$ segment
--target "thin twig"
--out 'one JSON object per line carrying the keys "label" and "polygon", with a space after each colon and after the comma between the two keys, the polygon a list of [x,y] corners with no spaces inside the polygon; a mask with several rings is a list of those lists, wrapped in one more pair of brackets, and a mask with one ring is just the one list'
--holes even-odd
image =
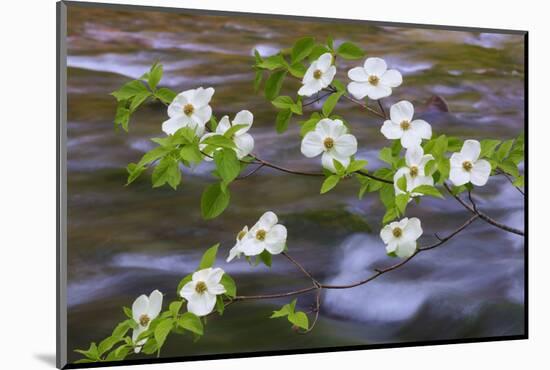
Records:
{"label": "thin twig", "polygon": [[302,271],[307,277],[311,279],[314,285],[319,286],[319,284],[317,280],[313,277],[311,273],[306,270],[304,266],[297,261],[286,252],[285,252],[280,253],[284,256]]}
{"label": "thin twig", "polygon": [[482,219],[492,225],[506,231],[519,235],[524,236],[524,231],[512,227],[499,222],[493,219],[489,216],[484,213],[480,212],[476,207],[471,206],[463,200],[457,195],[454,194],[450,188],[447,183],[443,183],[444,186],[449,193],[465,208],[474,214],[476,214]]}
{"label": "thin twig", "polygon": [[499,172],[496,173],[502,175],[518,190],[516,191],[520,192],[524,197],[525,195],[525,194],[523,190],[521,190],[521,188],[513,184],[513,181],[507,173],[499,171]]}
{"label": "thin twig", "polygon": [[382,103],[381,99],[378,99],[377,101],[381,111],[384,116],[384,118],[388,118],[387,114],[382,104]]}
{"label": "thin twig", "polygon": [[301,107],[305,107],[311,105],[315,103],[332,94],[334,93],[331,91],[330,91],[325,94],[321,95],[320,95],[311,101],[301,105],[303,106]]}

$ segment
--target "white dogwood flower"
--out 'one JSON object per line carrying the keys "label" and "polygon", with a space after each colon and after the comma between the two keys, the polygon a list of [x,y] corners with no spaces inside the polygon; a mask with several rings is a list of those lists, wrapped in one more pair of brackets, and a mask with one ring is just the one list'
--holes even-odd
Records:
{"label": "white dogwood flower", "polygon": [[162,124],[162,129],[166,134],[171,135],[183,127],[189,127],[195,130],[196,134],[200,137],[204,132],[205,125],[210,119],[212,114],[212,110],[209,103],[215,91],[212,87],[206,89],[199,87],[200,88],[184,91],[177,95],[168,107],[168,116],[171,117]]}
{"label": "white dogwood flower", "polygon": [[[253,121],[253,114],[247,110],[242,110],[236,114],[234,119],[231,123],[227,115],[222,117],[217,126],[215,132],[206,134],[201,137],[201,142],[207,138],[216,135],[224,135],[232,126],[239,125],[246,125],[235,132],[230,139],[234,142],[236,147],[235,151],[239,160],[251,153],[254,147],[254,139],[247,131],[251,128]],[[206,144],[199,144],[199,147],[202,151],[206,146]],[[205,156],[205,160],[212,161],[212,157]]]}
{"label": "white dogwood flower", "polygon": [[[415,146],[406,150],[405,158],[406,166],[399,169],[394,176],[394,180],[395,194],[397,195],[406,193],[398,187],[397,183],[399,179],[405,176],[406,180],[406,188],[407,192],[410,192],[417,187],[423,185],[428,185],[433,186],[434,182],[431,175],[425,173],[425,167],[428,162],[435,158],[430,154],[425,155],[422,146]],[[420,196],[423,194],[417,193],[411,193],[412,197]]]}
{"label": "white dogwood flower", "polygon": [[240,245],[242,241],[248,234],[249,230],[248,231],[248,226],[244,226],[244,228],[237,234],[236,238],[236,242],[233,248],[230,250],[228,258],[227,257],[226,262],[228,262],[232,261],[235,257],[240,258],[243,252],[241,251],[240,246]]}
{"label": "white dogwood flower", "polygon": [[137,328],[133,330],[132,339],[135,344],[134,351],[135,353],[139,353],[143,345],[146,343],[147,339],[143,339],[136,343],[136,341],[140,334],[147,330],[152,320],[154,320],[160,313],[162,306],[162,302],[163,298],[162,293],[155,289],[149,296],[143,295],[139,296],[134,302],[132,306],[132,316],[134,321],[138,324]]}
{"label": "white dogwood flower", "polygon": [[268,211],[263,214],[258,221],[248,232],[242,239],[238,249],[247,256],[253,256],[261,254],[265,249],[272,255],[280,254],[284,250],[287,237],[287,231],[286,227],[278,223],[278,219],[275,213]]}
{"label": "white dogwood flower", "polygon": [[417,248],[417,239],[422,235],[423,231],[421,227],[421,221],[417,218],[403,218],[402,220],[393,222],[387,225],[381,230],[380,235],[381,238],[386,245],[386,249],[387,253],[395,253],[398,257],[407,258],[413,255]]}
{"label": "white dogwood flower", "polygon": [[225,293],[226,289],[220,282],[224,273],[224,271],[220,268],[206,268],[193,273],[191,281],[184,285],[180,291],[180,295],[187,300],[187,310],[192,313],[198,316],[204,316],[209,314],[213,310],[216,303],[216,296]]}
{"label": "white dogwood flower", "polygon": [[420,146],[422,139],[430,139],[432,135],[432,130],[430,124],[423,120],[417,119],[413,120],[414,112],[414,106],[409,102],[404,100],[390,106],[390,120],[386,120],[381,128],[381,133],[388,139],[400,139],[402,147],[407,148],[415,146]]}
{"label": "white dogwood flower", "polygon": [[486,184],[491,172],[491,164],[486,160],[478,159],[481,151],[480,143],[475,140],[466,140],[463,145],[460,152],[452,154],[450,161],[450,173],[449,178],[455,186],[460,186],[470,182],[477,186],[482,186]]}
{"label": "white dogwood flower", "polygon": [[348,90],[356,99],[362,99],[366,96],[373,100],[377,100],[391,95],[392,89],[402,84],[402,76],[399,71],[392,69],[388,70],[386,63],[383,59],[374,57],[365,60],[363,67],[357,67],[353,68],[348,71],[348,76],[353,82],[348,83]]}
{"label": "white dogwood flower", "polygon": [[333,172],[336,172],[333,160],[340,162],[343,166],[347,168],[350,162],[350,157],[356,153],[357,149],[357,139],[352,135],[347,133],[347,128],[342,121],[337,119],[333,120],[328,118],[324,118],[318,122],[314,130],[307,133],[302,140],[301,145],[301,151],[303,155],[309,158],[315,157],[322,153],[322,163],[323,167]]}
{"label": "white dogwood flower", "polygon": [[310,97],[310,96],[329,86],[333,79],[336,73],[336,67],[332,65],[332,55],[329,53],[323,53],[317,60],[313,62],[307,70],[302,80],[303,86],[298,90],[298,95]]}

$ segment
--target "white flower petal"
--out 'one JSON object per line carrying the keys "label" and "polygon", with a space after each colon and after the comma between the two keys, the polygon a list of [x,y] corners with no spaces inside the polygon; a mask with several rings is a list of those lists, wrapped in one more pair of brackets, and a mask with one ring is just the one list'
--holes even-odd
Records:
{"label": "white flower petal", "polygon": [[202,269],[193,273],[192,278],[193,281],[196,282],[200,281],[205,282],[209,279],[210,275],[211,274],[213,269],[211,268],[204,268],[206,269]]}
{"label": "white flower petal", "polygon": [[491,171],[491,166],[489,162],[485,160],[479,160],[474,163],[471,171],[471,175],[470,180],[474,185],[479,186],[484,186],[487,182],[489,178]]}
{"label": "white flower petal", "polygon": [[189,312],[193,313],[198,316],[204,316],[212,312],[216,302],[216,296],[208,293],[209,292],[205,292],[201,294],[196,293],[188,299],[187,308]]}
{"label": "white flower petal", "polygon": [[420,146],[420,145],[422,141],[421,137],[414,131],[410,129],[405,131],[404,131],[402,136],[401,139],[401,143],[403,147],[407,149],[416,146]]}
{"label": "white flower petal", "polygon": [[167,135],[171,135],[183,127],[188,126],[191,121],[187,116],[183,115],[178,115],[180,116],[175,116],[163,122],[162,127],[162,131],[166,133]]}
{"label": "white flower petal", "polygon": [[417,165],[419,168],[421,176],[422,175],[424,175],[425,168],[426,164],[432,160],[434,160],[434,157],[430,154],[422,156],[422,157],[420,161]]}
{"label": "white flower petal", "polygon": [[422,160],[424,153],[424,152],[421,146],[420,145],[418,146],[414,146],[407,149],[406,152],[405,157],[406,163],[408,167],[415,166],[419,166]]}
{"label": "white flower petal", "polygon": [[210,106],[206,105],[198,109],[196,109],[192,115],[193,120],[199,125],[203,125],[210,120],[212,114],[212,110]]}
{"label": "white flower petal", "polygon": [[396,255],[401,258],[407,258],[411,256],[415,253],[417,246],[417,245],[416,241],[407,241],[399,243],[397,248],[395,251]]}
{"label": "white flower petal", "polygon": [[391,239],[386,247],[386,252],[389,253],[394,253],[397,249],[398,246],[397,241],[393,237],[392,235],[392,239]]}
{"label": "white flower petal", "polygon": [[453,169],[453,167],[458,168],[462,168],[462,165],[465,160],[461,153],[453,153],[450,158],[450,164]]}
{"label": "white flower petal", "polygon": [[367,82],[369,77],[369,76],[363,67],[355,67],[351,69],[350,69],[347,74],[350,79],[354,81],[361,82]]}
{"label": "white flower petal", "polygon": [[474,140],[466,140],[463,145],[460,153],[461,153],[464,159],[471,162],[475,162],[479,158],[480,152],[481,151],[480,144],[478,141]]}
{"label": "white flower petal", "polygon": [[255,237],[251,236],[253,237],[248,237],[242,240],[242,241],[239,248],[246,256],[253,256],[261,254],[265,248],[265,243],[258,241]]}
{"label": "white flower petal", "polygon": [[430,124],[423,120],[417,119],[412,121],[410,124],[411,125],[410,130],[415,132],[417,135],[423,139],[430,139],[432,135],[432,129]]}
{"label": "white flower petal", "polygon": [[387,225],[383,227],[380,232],[380,236],[384,243],[387,244],[392,240],[393,236],[392,229],[390,226],[391,225]]}
{"label": "white flower petal", "polygon": [[140,320],[139,320],[142,315],[147,314],[149,303],[149,298],[145,295],[140,295],[134,302],[132,306],[132,315],[134,319],[138,324]]}
{"label": "white flower petal", "polygon": [[391,140],[395,139],[399,139],[401,138],[403,134],[403,130],[401,129],[400,125],[395,123],[390,120],[386,120],[382,126],[380,131],[386,138]]}
{"label": "white flower petal", "polygon": [[181,297],[182,297],[188,300],[196,293],[195,289],[196,285],[196,281],[190,281],[183,286],[179,293]]}
{"label": "white flower petal", "polygon": [[372,84],[371,86],[368,82],[350,82],[347,86],[349,93],[353,95],[356,99],[362,99],[366,96],[368,95],[372,88]]}
{"label": "white flower petal", "polygon": [[216,133],[219,134],[223,135],[226,131],[230,129],[231,125],[229,118],[226,114],[225,116],[224,116],[220,119],[216,128]]}
{"label": "white flower petal", "polygon": [[221,284],[219,283],[215,283],[217,284],[209,285],[208,288],[208,292],[212,294],[217,295],[224,294],[226,291],[225,287]]}
{"label": "white flower petal", "polygon": [[260,218],[257,223],[258,227],[267,231],[277,224],[278,220],[278,219],[275,213],[271,211],[266,211]]}
{"label": "white flower petal", "polygon": [[386,86],[393,88],[400,86],[402,82],[402,76],[400,72],[396,70],[392,69],[393,70],[387,70],[380,78],[380,83]]}
{"label": "white flower petal", "polygon": [[461,167],[451,167],[449,177],[450,181],[456,186],[460,186],[465,184],[469,182],[470,180],[470,173],[464,170],[461,165]]}
{"label": "white flower petal", "polygon": [[237,156],[240,160],[246,156],[251,153],[254,148],[254,141],[253,137],[249,134],[247,133],[243,133],[245,134],[238,135],[233,138],[233,140],[237,148]]}
{"label": "white flower petal", "polygon": [[405,176],[407,183],[406,190],[408,191],[413,190],[409,188],[412,187],[412,182],[410,176],[410,169],[406,167],[403,167],[397,170],[394,176],[393,180],[394,184],[395,195],[404,194],[405,192],[398,187],[398,180]]}
{"label": "white flower petal", "polygon": [[334,142],[334,151],[341,157],[348,157],[354,155],[357,151],[357,142],[356,137],[350,134],[346,134],[337,138]]}
{"label": "white flower petal", "polygon": [[314,72],[318,69],[317,65],[317,61],[314,61],[308,68],[306,71],[302,80],[302,84],[305,85],[315,80],[314,76]]}
{"label": "white flower petal", "polygon": [[236,243],[234,247],[230,249],[229,254],[226,260],[226,262],[231,262],[234,258],[238,257],[237,258],[242,254],[242,252],[239,247],[240,243]]}
{"label": "white flower petal", "polygon": [[214,285],[220,282],[224,274],[224,270],[220,268],[213,268],[210,272],[208,277],[206,281],[207,285]]}
{"label": "white flower petal", "polygon": [[415,241],[422,235],[423,231],[421,225],[421,223],[419,219],[415,217],[409,219],[406,225],[403,230],[403,236],[402,236],[404,240],[413,240]]}
{"label": "white flower petal", "polygon": [[371,57],[373,58],[367,58],[365,62],[364,63],[364,68],[369,75],[374,75],[379,77],[383,75],[385,71],[386,73],[387,67],[386,63],[383,59],[375,57]]}
{"label": "white flower petal", "polygon": [[155,318],[160,314],[162,307],[163,296],[161,292],[157,290],[155,290],[149,295],[148,315],[151,320]]}
{"label": "white flower petal", "polygon": [[265,241],[267,245],[266,244],[266,249],[272,254],[277,254],[281,253],[284,248],[286,242],[287,236],[287,230],[285,226],[278,224],[271,228],[271,230],[267,233]]}
{"label": "white flower petal", "polygon": [[330,151],[332,152],[327,152],[323,153],[322,158],[322,166],[326,169],[334,173],[336,173],[336,168],[335,168],[333,160],[337,160],[339,162],[346,168],[348,167],[350,162],[350,158],[348,157],[341,157],[337,155],[334,151]]}
{"label": "white flower petal", "polygon": [[196,89],[191,102],[196,109],[206,106],[210,101],[215,91],[214,88],[210,87],[206,89],[200,87]]}
{"label": "white flower petal", "polygon": [[328,70],[332,63],[332,57],[331,53],[326,53],[322,54],[317,60],[317,69],[318,69],[324,73]]}
{"label": "white flower petal", "polygon": [[375,86],[372,86],[367,95],[370,99],[374,100],[378,100],[382,98],[390,96],[392,92],[391,88],[387,86],[380,84],[379,84]]}
{"label": "white flower petal", "polygon": [[390,115],[391,119],[394,123],[399,124],[404,121],[410,122],[414,115],[414,106],[408,101],[404,100],[392,105],[390,109]]}
{"label": "white flower petal", "polygon": [[185,113],[183,112],[184,106],[180,102],[175,99],[172,103],[170,103],[167,109],[167,113],[170,118],[172,118],[183,115]]}
{"label": "white flower petal", "polygon": [[253,123],[253,115],[250,111],[246,110],[240,110],[236,115],[234,120],[233,121],[233,125],[240,125],[245,124],[248,126],[241,128],[241,129],[237,131],[236,135],[241,135],[245,133],[249,130]]}
{"label": "white flower petal", "polygon": [[312,79],[314,80],[309,81],[300,88],[297,95],[309,97],[323,89],[322,83],[321,81],[317,79]]}
{"label": "white flower petal", "polygon": [[334,66],[330,66],[327,70],[327,71],[322,74],[321,79],[324,88],[330,85],[336,73],[336,67]]}
{"label": "white flower petal", "polygon": [[311,158],[316,156],[323,152],[324,148],[323,139],[317,131],[311,131],[306,134],[302,140],[301,145],[301,151],[304,156]]}
{"label": "white flower petal", "polygon": [[[419,186],[424,185],[428,185],[433,186],[434,182],[432,176],[430,176],[418,175],[412,179],[411,188],[407,190],[409,190],[410,191]],[[421,194],[416,194],[413,196],[417,196]]]}

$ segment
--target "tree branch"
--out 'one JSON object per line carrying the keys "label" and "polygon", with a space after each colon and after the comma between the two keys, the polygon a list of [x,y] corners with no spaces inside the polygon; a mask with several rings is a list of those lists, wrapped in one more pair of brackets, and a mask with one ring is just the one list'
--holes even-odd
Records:
{"label": "tree branch", "polygon": [[512,227],[499,222],[493,219],[489,216],[477,210],[477,207],[473,201],[473,200],[470,196],[470,201],[472,202],[472,206],[467,203],[463,200],[457,195],[453,194],[452,190],[450,188],[447,183],[442,184],[450,194],[465,208],[472,213],[478,215],[482,219],[492,225],[506,231],[519,235],[524,236],[524,231]]}

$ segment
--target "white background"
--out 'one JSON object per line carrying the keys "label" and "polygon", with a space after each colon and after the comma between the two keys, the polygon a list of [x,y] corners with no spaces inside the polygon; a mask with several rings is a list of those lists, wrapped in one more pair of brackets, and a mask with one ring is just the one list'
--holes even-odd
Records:
{"label": "white background", "polygon": [[[0,318],[1,368],[6,369],[32,369],[53,368],[55,349],[55,25],[55,0],[12,0],[2,2],[1,20],[0,123],[1,179],[0,183],[1,209],[0,238],[1,264]],[[371,369],[375,368],[440,369],[487,368],[496,369],[540,368],[548,365],[550,301],[548,288],[550,249],[546,235],[549,231],[547,209],[549,198],[543,188],[549,186],[547,153],[550,122],[549,106],[550,18],[544,1],[498,1],[462,0],[446,1],[394,0],[390,1],[316,0],[283,0],[269,1],[247,0],[185,1],[126,0],[126,3],[194,8],[420,23],[529,30],[530,118],[529,124],[530,200],[530,340],[521,341],[362,351],[310,355],[288,356],[144,366],[148,369],[252,369],[261,366],[263,370],[286,368],[344,369],[349,368]]]}

